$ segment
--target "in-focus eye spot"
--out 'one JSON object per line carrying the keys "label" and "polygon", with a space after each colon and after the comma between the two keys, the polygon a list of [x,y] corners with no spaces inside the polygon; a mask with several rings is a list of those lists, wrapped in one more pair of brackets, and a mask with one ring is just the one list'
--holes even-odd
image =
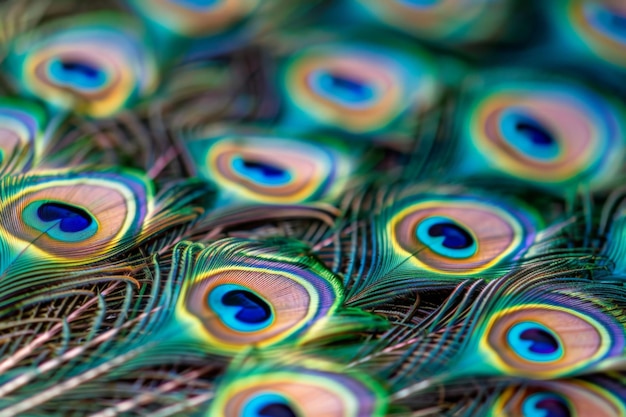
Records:
{"label": "in-focus eye spot", "polygon": [[[342,303],[343,288],[338,278],[316,261],[302,258],[290,252],[293,261],[265,260],[273,253],[282,253],[278,246],[251,246],[257,242],[234,238],[218,242],[206,248],[202,255],[203,259],[211,259],[212,264],[208,265],[201,260],[194,264],[193,281],[183,285],[183,297],[178,300],[177,311],[190,313],[181,316],[183,320],[194,324],[198,331],[185,333],[194,339],[202,338],[208,341],[213,348],[231,352],[255,346],[273,345],[296,338],[320,320],[334,313]],[[303,262],[309,262],[305,267]]]}
{"label": "in-focus eye spot", "polygon": [[[507,375],[528,376],[534,378],[556,379],[564,376],[577,375],[576,371],[594,369],[594,366],[622,349],[624,345],[624,332],[614,327],[615,319],[599,306],[589,306],[578,297],[567,298],[563,295],[552,297],[538,304],[535,300],[524,300],[492,315],[486,326],[482,341],[486,340],[485,358]],[[590,309],[573,310],[577,303]],[[617,350],[611,351],[615,343],[619,346]],[[589,304],[594,302],[585,297]],[[563,397],[570,402],[570,396]]]}
{"label": "in-focus eye spot", "polygon": [[[138,174],[119,172],[96,172],[33,174],[25,178],[24,184],[14,189],[10,195],[4,196],[0,210],[3,217],[12,212],[16,221],[0,223],[3,235],[15,236],[13,250],[18,254],[10,262],[28,260],[33,256],[39,259],[45,258],[57,262],[75,262],[85,264],[111,258],[128,249],[141,232],[144,219],[152,207],[151,184]],[[16,181],[6,176],[0,186]]]}
{"label": "in-focus eye spot", "polygon": [[63,232],[70,233],[80,232],[88,228],[92,224],[93,220],[91,216],[83,209],[63,203],[53,202],[41,204],[37,210],[37,215],[42,221],[47,222],[59,221],[59,227]]}

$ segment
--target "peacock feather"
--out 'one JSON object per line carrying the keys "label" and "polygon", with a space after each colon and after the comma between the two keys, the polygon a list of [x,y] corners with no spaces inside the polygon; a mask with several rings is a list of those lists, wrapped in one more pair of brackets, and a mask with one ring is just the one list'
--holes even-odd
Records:
{"label": "peacock feather", "polygon": [[488,175],[514,178],[532,185],[555,189],[561,192],[567,188],[584,186],[594,188],[605,186],[614,179],[617,172],[621,167],[624,156],[625,135],[624,118],[625,110],[621,103],[609,94],[595,92],[592,86],[581,86],[571,81],[551,79],[545,75],[533,74],[524,75],[524,70],[508,72],[486,72],[466,87],[466,100],[460,108],[459,121],[459,136],[462,142],[458,147],[459,155],[455,175]]}
{"label": "peacock feather", "polygon": [[6,0],[0,4],[0,417],[171,417],[485,417],[618,417],[626,414],[625,166],[626,150],[626,10],[622,0],[90,0]]}
{"label": "peacock feather", "polygon": [[38,103],[12,97],[5,97],[0,100],[0,125],[3,133],[0,142],[0,172],[4,174],[17,173],[33,164],[38,154],[43,151],[44,141],[44,132],[47,126],[47,115],[45,111]]}
{"label": "peacock feather", "polygon": [[514,2],[505,1],[481,0],[470,1],[462,0],[455,0],[440,2],[435,0],[395,1],[388,3],[382,0],[346,0],[341,2],[346,9],[350,8],[355,17],[394,28],[413,36],[429,41],[445,44],[461,44],[487,41],[494,38],[496,34],[500,35],[514,6]]}
{"label": "peacock feather", "polygon": [[207,414],[213,416],[250,415],[263,416],[268,415],[281,417],[319,415],[336,416],[351,415],[357,417],[369,416],[374,417],[384,416],[387,408],[384,389],[377,381],[357,372],[341,372],[337,364],[313,358],[285,357],[280,360],[259,358],[253,356],[237,360],[236,365],[224,378]]}
{"label": "peacock feather", "polygon": [[220,191],[220,198],[216,205],[229,205],[248,202],[276,204],[290,204],[311,201],[322,201],[334,198],[345,188],[348,181],[357,174],[359,162],[364,166],[367,161],[359,161],[359,147],[352,147],[349,153],[347,144],[324,137],[308,139],[304,137],[285,135],[275,135],[232,132],[228,131],[213,137],[184,141],[184,145],[196,175],[215,184]]}
{"label": "peacock feather", "polygon": [[114,114],[133,101],[146,96],[156,88],[158,77],[158,68],[145,34],[136,31],[137,24],[128,16],[111,13],[95,13],[81,16],[78,20],[73,16],[71,24],[63,20],[55,21],[34,31],[12,40],[10,50],[5,62],[8,71],[13,77],[19,92],[40,98],[54,108],[62,111],[71,109],[91,117],[105,117]]}
{"label": "peacock feather", "polygon": [[357,32],[348,34],[334,42],[322,37],[321,41],[313,35],[301,34],[291,47],[297,50],[285,59],[279,74],[279,86],[286,104],[281,124],[291,129],[314,131],[318,129],[328,129],[344,133],[349,136],[372,138],[380,141],[387,137],[389,141],[406,141],[420,114],[427,113],[441,99],[442,91],[452,75],[447,73],[429,52],[401,39],[383,37],[372,39],[365,34]]}

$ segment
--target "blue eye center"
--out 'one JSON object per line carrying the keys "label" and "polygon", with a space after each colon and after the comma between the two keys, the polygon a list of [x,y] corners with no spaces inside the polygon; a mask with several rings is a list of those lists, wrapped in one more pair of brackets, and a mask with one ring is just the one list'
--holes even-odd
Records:
{"label": "blue eye center", "polygon": [[554,144],[555,142],[551,134],[539,124],[534,121],[530,119],[521,118],[516,125],[516,130],[522,134],[526,135],[533,144],[547,146]]}
{"label": "blue eye center", "polygon": [[375,97],[376,93],[375,88],[366,82],[356,77],[329,71],[320,70],[311,75],[312,85],[313,89],[321,96],[345,106],[361,106],[366,105]]}
{"label": "blue eye center", "polygon": [[226,326],[235,331],[242,332],[255,332],[265,329],[273,323],[274,313],[269,302],[245,286],[232,283],[234,284],[221,284],[212,289],[208,295],[208,306],[219,318]]}
{"label": "blue eye center", "polygon": [[59,221],[59,227],[61,231],[68,233],[76,233],[86,230],[93,222],[92,217],[83,209],[63,203],[53,202],[49,202],[40,205],[37,210],[37,215],[41,221],[46,222]]}
{"label": "blue eye center", "polygon": [[594,3],[585,4],[585,12],[588,19],[596,28],[606,36],[611,38],[621,43],[626,43],[626,15]]}
{"label": "blue eye center", "polygon": [[289,405],[281,403],[271,403],[261,408],[258,413],[258,417],[298,417],[296,413],[293,411]]}
{"label": "blue eye center", "polygon": [[81,88],[91,89],[101,87],[106,81],[107,75],[97,66],[83,61],[63,59],[56,59],[51,62],[49,67],[50,75],[58,82],[64,85],[69,85]]}
{"label": "blue eye center", "polygon": [[420,8],[430,7],[435,5],[440,1],[438,0],[398,0],[398,2],[403,3],[409,6]]}
{"label": "blue eye center", "polygon": [[511,146],[526,156],[542,160],[552,160],[560,155],[559,144],[555,138],[554,134],[539,121],[532,117],[525,114],[523,110],[515,109],[510,109],[503,113],[500,123],[500,126],[504,140]]}
{"label": "blue eye center", "polygon": [[289,171],[275,164],[271,164],[266,162],[253,159],[247,157],[237,156],[232,159],[232,166],[233,170],[248,179],[250,179],[260,184],[268,186],[279,186],[283,185],[291,180],[292,176]]}
{"label": "blue eye center", "polygon": [[559,359],[563,353],[563,349],[559,340],[551,330],[539,323],[529,321],[515,324],[509,330],[507,334],[507,340],[512,350],[522,358],[530,361],[541,362],[553,361]]}
{"label": "blue eye center", "polygon": [[458,225],[451,222],[442,222],[431,225],[428,229],[428,235],[432,237],[444,237],[442,245],[450,249],[464,249],[470,247],[473,243],[473,238],[466,230]]}
{"label": "blue eye center", "polygon": [[253,397],[244,405],[241,417],[299,417],[299,415],[293,408],[285,397],[280,394],[271,392],[263,392]]}
{"label": "blue eye center", "polygon": [[610,19],[609,19],[611,26],[612,26],[618,30],[622,31],[626,31],[626,16],[614,13],[610,13]]}
{"label": "blue eye center", "polygon": [[359,101],[365,99],[369,94],[369,89],[365,84],[357,80],[339,75],[329,73],[322,77],[324,83],[328,88],[336,91],[346,96],[351,96],[353,101]]}
{"label": "blue eye center", "polygon": [[246,169],[251,170],[255,170],[261,173],[263,176],[273,178],[280,177],[285,175],[285,170],[278,167],[261,162],[254,161],[248,160],[243,160],[242,164]]}
{"label": "blue eye center", "polygon": [[571,417],[570,409],[566,401],[558,395],[545,392],[531,394],[524,402],[522,408],[523,417]]}
{"label": "blue eye center", "polygon": [[433,252],[449,258],[460,259],[471,257],[478,251],[478,247],[477,243],[469,231],[461,225],[450,219],[438,216],[434,216],[423,220],[417,227],[416,231],[416,235],[419,241],[430,248]]}
{"label": "blue eye center", "polygon": [[216,6],[222,0],[169,0],[174,3],[178,3],[184,7],[195,8],[203,8]]}
{"label": "blue eye center", "polygon": [[225,293],[222,297],[222,302],[227,306],[233,306],[240,307],[239,312],[235,314],[236,319],[248,324],[258,324],[268,320],[271,316],[271,309],[261,298],[251,292],[243,290],[232,290]]}
{"label": "blue eye center", "polygon": [[90,65],[76,61],[61,61],[60,65],[64,71],[78,73],[87,78],[95,78],[99,76],[100,72],[98,69]]}
{"label": "blue eye center", "polygon": [[521,332],[520,339],[522,340],[532,342],[529,346],[529,350],[535,353],[544,354],[548,354],[556,352],[559,348],[559,344],[555,337],[548,332],[539,328],[530,328]]}

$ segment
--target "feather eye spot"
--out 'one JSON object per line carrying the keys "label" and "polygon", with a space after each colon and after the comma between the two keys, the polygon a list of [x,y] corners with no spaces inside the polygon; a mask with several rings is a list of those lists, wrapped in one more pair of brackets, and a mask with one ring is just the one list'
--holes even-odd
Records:
{"label": "feather eye spot", "polygon": [[512,326],[507,334],[507,340],[512,349],[522,358],[531,361],[544,362],[558,360],[563,354],[563,350],[560,342],[555,334],[548,328],[536,322],[520,322]]}
{"label": "feather eye spot", "polygon": [[[225,352],[235,352],[251,345],[261,347],[279,344],[287,340],[292,340],[305,332],[317,322],[334,313],[341,303],[342,288],[339,281],[325,271],[292,266],[286,263],[257,263],[261,260],[242,257],[236,259],[243,265],[229,264],[227,268],[218,268],[214,270],[203,263],[199,263],[192,279],[183,286],[184,295],[180,298],[177,310],[178,317],[189,330],[187,334],[194,338],[202,338],[214,349]],[[206,248],[207,253],[213,253],[211,248]]]}
{"label": "feather eye spot", "polygon": [[566,400],[559,395],[549,392],[538,392],[528,396],[522,404],[522,412],[524,417],[568,417],[572,416],[570,408]]}
{"label": "feather eye spot", "polygon": [[409,114],[426,112],[439,100],[441,87],[436,77],[437,67],[429,54],[420,50],[394,48],[378,43],[364,43],[345,40],[333,43],[312,45],[289,57],[283,66],[282,89],[288,105],[285,123],[290,124],[322,126],[354,135],[368,135],[404,125]]}
{"label": "feather eye spot", "polygon": [[50,258],[56,261],[81,262],[92,262],[113,256],[128,247],[141,234],[143,221],[152,208],[152,186],[146,179],[131,172],[84,172],[71,174],[61,171],[24,176],[7,176],[0,181],[0,189],[3,199],[0,215],[14,220],[1,223],[2,232],[13,237],[11,250],[15,260],[21,259],[26,260],[35,255],[38,259]]}
{"label": "feather eye spot", "polygon": [[599,91],[592,90],[573,82],[557,82],[531,79],[527,81],[514,82],[506,79],[487,88],[482,86],[469,95],[467,110],[461,118],[467,135],[458,154],[461,173],[484,174],[508,177],[549,187],[583,180],[600,185],[618,168],[624,153],[624,127],[622,123],[624,108],[610,97]]}
{"label": "feather eye spot", "polygon": [[513,375],[547,378],[554,378],[571,375],[575,372],[587,369],[617,354],[624,347],[624,331],[620,324],[593,308],[588,308],[582,312],[559,305],[559,300],[550,299],[548,303],[523,303],[493,314],[485,323],[486,332],[480,343],[487,361],[501,372]]}
{"label": "feather eye spot", "polygon": [[600,378],[560,380],[556,381],[535,382],[528,384],[510,386],[500,394],[488,416],[492,417],[501,416],[511,417],[515,416],[532,417],[558,417],[591,416],[614,417],[624,415],[625,410],[623,401],[620,396],[622,384],[610,378],[600,377]]}
{"label": "feather eye spot", "polygon": [[243,202],[255,202],[269,204],[297,203],[335,196],[346,183],[346,178],[354,168],[353,158],[341,144],[316,141],[294,137],[282,137],[242,134],[192,139],[186,142],[187,151],[201,177],[217,185],[220,191],[220,201],[218,205]]}
{"label": "feather eye spot", "polygon": [[37,97],[53,108],[73,111],[94,118],[109,117],[151,93],[156,87],[159,71],[156,58],[146,38],[146,34],[133,18],[113,12],[94,12],[73,18],[70,24],[63,19],[50,22],[28,36],[19,39],[9,53],[4,65],[21,75],[16,80],[22,93]]}
{"label": "feather eye spot", "polygon": [[534,239],[537,222],[533,213],[517,210],[502,201],[493,200],[489,201],[474,196],[458,194],[446,194],[442,192],[441,195],[418,193],[400,201],[391,208],[387,225],[388,232],[396,253],[405,259],[410,258],[413,265],[431,271],[447,274],[480,274],[501,262],[517,259]]}
{"label": "feather eye spot", "polygon": [[206,416],[217,417],[311,417],[315,416],[336,417],[381,417],[387,414],[387,393],[373,378],[354,372],[347,372],[338,370],[339,365],[302,357],[297,360],[302,364],[258,361],[246,363],[234,370],[231,375],[217,390]]}

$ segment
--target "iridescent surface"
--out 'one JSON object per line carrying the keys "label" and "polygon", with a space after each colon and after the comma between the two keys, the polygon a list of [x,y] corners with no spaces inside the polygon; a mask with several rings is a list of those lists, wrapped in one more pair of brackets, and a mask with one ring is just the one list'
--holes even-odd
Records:
{"label": "iridescent surface", "polygon": [[181,417],[616,417],[626,415],[626,9],[624,0],[7,0],[0,3],[0,416]]}

